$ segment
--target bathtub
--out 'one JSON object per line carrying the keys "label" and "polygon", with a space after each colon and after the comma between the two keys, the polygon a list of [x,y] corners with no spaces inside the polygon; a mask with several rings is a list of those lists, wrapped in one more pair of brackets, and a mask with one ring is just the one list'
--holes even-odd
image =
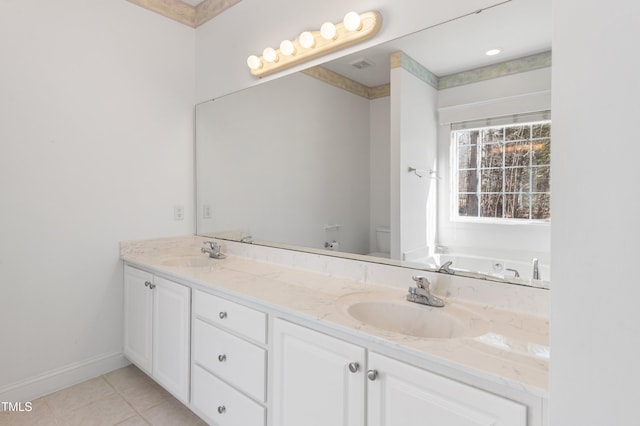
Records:
{"label": "bathtub", "polygon": [[[434,269],[438,269],[447,262],[452,261],[451,267],[454,272],[465,272],[480,273],[492,277],[503,279],[511,279],[517,277],[525,281],[533,279],[533,259],[528,261],[508,259],[496,257],[487,257],[463,254],[446,253],[448,254],[437,254],[414,261],[423,267]],[[551,281],[550,265],[538,261],[539,279],[542,281]]]}

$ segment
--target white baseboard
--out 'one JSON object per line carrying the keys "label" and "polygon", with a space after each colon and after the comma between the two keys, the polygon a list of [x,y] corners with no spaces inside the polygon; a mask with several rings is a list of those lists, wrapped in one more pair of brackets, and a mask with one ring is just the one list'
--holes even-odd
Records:
{"label": "white baseboard", "polygon": [[17,402],[27,402],[48,394],[109,372],[122,367],[129,365],[130,363],[124,356],[122,352],[99,355],[98,356],[43,373],[39,375],[11,384],[0,387],[0,401]]}

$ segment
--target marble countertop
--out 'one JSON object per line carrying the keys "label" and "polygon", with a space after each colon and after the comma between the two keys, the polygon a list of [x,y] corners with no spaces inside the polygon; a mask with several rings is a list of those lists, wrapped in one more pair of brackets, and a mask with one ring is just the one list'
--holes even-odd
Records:
{"label": "marble countertop", "polygon": [[475,378],[507,386],[540,397],[547,397],[549,351],[547,318],[509,310],[495,308],[469,300],[444,298],[445,308],[423,307],[427,309],[443,309],[462,323],[465,329],[461,336],[456,338],[425,338],[396,333],[358,321],[346,312],[352,304],[364,301],[381,301],[405,303],[406,289],[358,281],[233,255],[221,260],[208,259],[200,251],[203,238],[191,236],[121,243],[121,258],[129,263],[166,275],[191,282],[202,288],[211,287],[280,313],[314,321],[325,327],[413,359],[422,359],[432,364],[462,372]]}

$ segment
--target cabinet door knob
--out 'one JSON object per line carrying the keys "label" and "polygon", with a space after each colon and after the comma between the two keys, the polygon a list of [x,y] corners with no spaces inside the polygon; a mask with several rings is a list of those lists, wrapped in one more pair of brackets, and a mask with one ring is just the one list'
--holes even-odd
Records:
{"label": "cabinet door knob", "polygon": [[144,287],[148,287],[152,284],[151,283],[150,281],[145,281],[144,285],[146,286]]}
{"label": "cabinet door knob", "polygon": [[155,284],[150,284],[149,287],[152,291],[156,286]]}
{"label": "cabinet door knob", "polygon": [[377,370],[368,370],[367,375],[368,379],[371,381],[375,381],[378,375],[378,374]]}
{"label": "cabinet door knob", "polygon": [[217,411],[221,414],[225,413],[226,409],[226,407],[224,406],[218,406]]}
{"label": "cabinet door knob", "polygon": [[227,316],[227,312],[222,311],[222,312],[219,313],[219,318],[221,319],[225,319]]}
{"label": "cabinet door knob", "polygon": [[226,357],[227,358],[225,354],[222,354],[218,356],[218,360],[219,362],[223,362],[226,361]]}
{"label": "cabinet door knob", "polygon": [[356,373],[359,369],[359,363],[357,362],[350,362],[348,366],[350,372],[352,373]]}

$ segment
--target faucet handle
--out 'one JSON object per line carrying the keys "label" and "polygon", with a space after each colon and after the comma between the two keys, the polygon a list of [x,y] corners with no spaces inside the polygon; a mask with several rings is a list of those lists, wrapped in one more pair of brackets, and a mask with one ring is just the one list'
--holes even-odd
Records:
{"label": "faucet handle", "polygon": [[430,283],[427,278],[428,277],[422,276],[413,276],[412,278],[416,283],[417,287],[424,289],[428,289],[430,285]]}
{"label": "faucet handle", "polygon": [[214,250],[219,250],[220,246],[219,245],[216,241],[211,241],[207,240],[209,241],[203,241],[203,244],[209,244],[211,249]]}

